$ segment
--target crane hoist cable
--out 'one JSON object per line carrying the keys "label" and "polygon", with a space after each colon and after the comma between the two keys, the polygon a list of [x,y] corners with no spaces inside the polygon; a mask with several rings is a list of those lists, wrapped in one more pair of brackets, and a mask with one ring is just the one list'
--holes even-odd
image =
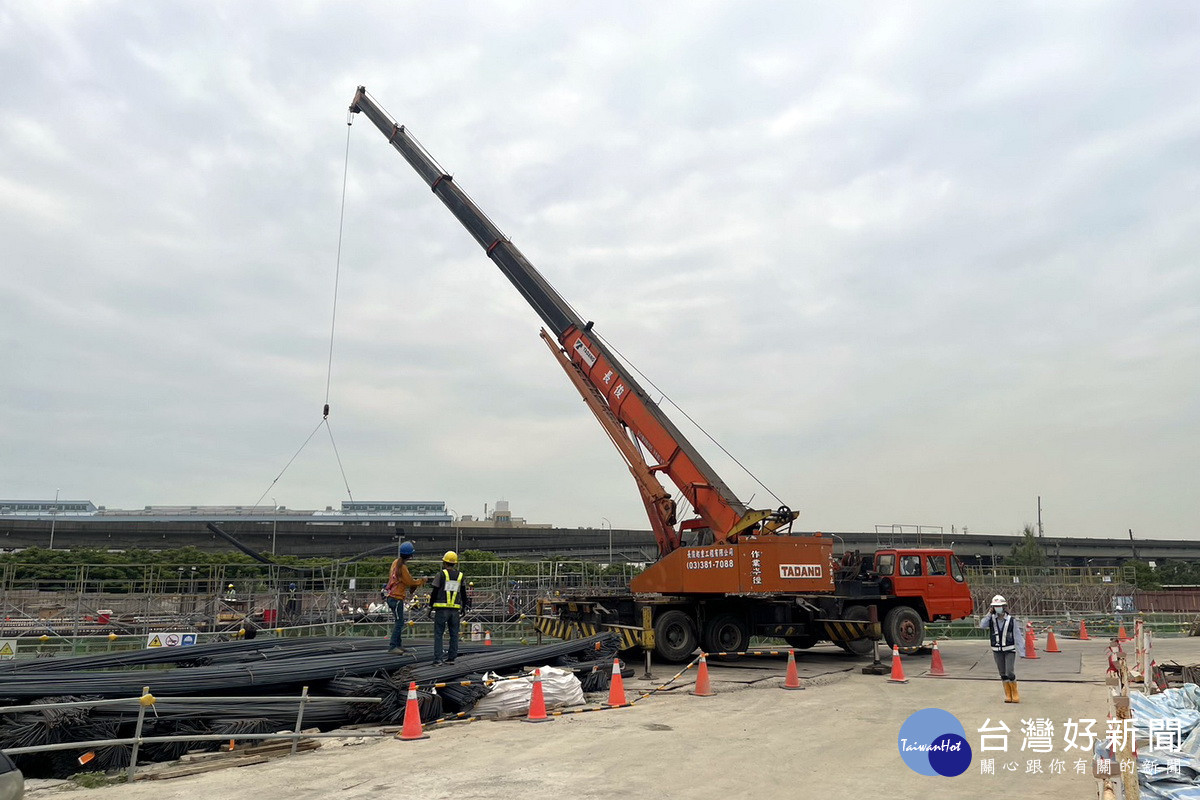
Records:
{"label": "crane hoist cable", "polygon": [[605,337],[593,329],[592,334],[603,341],[606,346],[619,357],[629,368],[635,372],[650,386],[661,395],[662,399],[669,403],[740,468],[756,483],[779,503],[783,505],[782,499],[766,485],[723,445],[648,377],[628,358]]}
{"label": "crane hoist cable", "polygon": [[327,431],[347,494],[353,502],[353,496],[339,451],[329,422],[332,367],[336,327],[338,296],[340,281],[340,262],[342,250],[347,189],[350,145],[353,115],[348,112],[346,121],[347,129],[344,156],[343,179],[339,215],[338,234],[335,261],[335,269],[325,392],[321,420],[265,490],[255,503],[257,507],[270,492],[317,432],[323,425]]}

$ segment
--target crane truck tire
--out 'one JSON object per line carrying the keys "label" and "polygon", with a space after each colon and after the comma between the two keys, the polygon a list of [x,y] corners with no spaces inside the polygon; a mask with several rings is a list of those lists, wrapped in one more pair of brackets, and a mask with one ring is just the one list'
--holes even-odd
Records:
{"label": "crane truck tire", "polygon": [[686,612],[678,609],[671,609],[659,614],[654,622],[655,652],[661,660],[671,663],[687,662],[699,644],[694,622]]}
{"label": "crane truck tire", "polygon": [[883,633],[885,640],[889,647],[898,646],[902,652],[913,652],[922,645],[924,638],[924,623],[919,613],[910,606],[897,606],[889,611],[884,618],[883,626]]}
{"label": "crane truck tire", "polygon": [[[702,639],[702,645],[706,653],[738,653],[748,649],[751,637],[749,627],[741,616],[730,613],[716,615],[705,624]],[[736,658],[736,656],[722,656],[722,658]]]}
{"label": "crane truck tire", "polygon": [[[851,654],[861,656],[871,654],[875,645],[870,637],[864,637],[859,639],[838,643],[841,648]],[[870,618],[870,613],[867,607],[859,605],[853,605],[844,609],[842,619],[853,621],[868,622]]]}

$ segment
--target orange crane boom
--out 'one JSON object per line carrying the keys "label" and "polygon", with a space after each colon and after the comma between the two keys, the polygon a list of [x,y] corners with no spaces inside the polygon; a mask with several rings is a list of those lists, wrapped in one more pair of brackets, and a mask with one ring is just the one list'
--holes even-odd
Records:
{"label": "orange crane boom", "polygon": [[[372,99],[363,87],[359,87],[349,111],[366,115],[417,172],[536,311],[553,335],[560,363],[629,465],[645,503],[662,557],[681,547],[683,529],[708,529],[713,543],[731,542],[746,531],[780,532],[798,516],[785,506],[775,510],[752,510],[742,503],[594,331],[592,322],[585,323],[561,296],[425,149]],[[696,519],[677,524],[675,502],[657,479],[664,474],[696,512]],[[654,463],[647,463],[639,448],[648,453]]]}

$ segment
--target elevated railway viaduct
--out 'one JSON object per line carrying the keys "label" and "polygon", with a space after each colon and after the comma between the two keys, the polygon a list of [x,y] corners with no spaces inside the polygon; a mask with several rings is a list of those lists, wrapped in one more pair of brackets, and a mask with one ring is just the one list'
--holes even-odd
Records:
{"label": "elevated railway viaduct", "polygon": [[[611,552],[613,561],[638,562],[654,559],[655,539],[649,530],[539,527],[408,526],[386,521],[337,521],[281,518],[277,520],[145,518],[141,519],[73,518],[62,516],[54,522],[54,547],[58,549],[93,548],[111,550],[197,548],[210,551],[228,551],[231,545],[205,528],[211,520],[252,548],[265,553],[273,549],[281,555],[343,558],[377,548],[386,553],[402,536],[430,554],[448,549],[492,551],[503,557],[531,559],[553,556],[607,562]],[[1127,559],[1200,561],[1200,541],[1193,539],[1145,539],[1047,536],[1040,541],[1053,562],[1061,566],[1116,565]],[[967,566],[985,566],[1000,562],[1022,538],[1012,534],[899,534],[868,532],[827,532],[835,541],[835,552],[858,549],[864,552],[889,545],[952,547]],[[51,521],[0,517],[0,548],[9,551],[34,547],[46,548],[50,545]]]}

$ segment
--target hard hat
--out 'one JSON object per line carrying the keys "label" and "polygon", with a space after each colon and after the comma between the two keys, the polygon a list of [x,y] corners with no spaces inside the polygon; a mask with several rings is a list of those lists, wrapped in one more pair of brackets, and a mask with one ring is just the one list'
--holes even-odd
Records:
{"label": "hard hat", "polygon": [[228,584],[227,588],[234,588],[234,584],[230,583],[231,584]]}
{"label": "hard hat", "polygon": [[443,556],[442,559],[443,562],[455,564],[458,562],[458,554],[454,551],[446,551]]}
{"label": "hard hat", "polygon": [[415,546],[410,542],[405,542],[400,545],[399,551],[400,555],[405,557],[412,556],[415,552]]}
{"label": "hard hat", "polygon": [[999,606],[1007,606],[1007,601],[1003,596],[999,594],[993,597],[990,605],[994,607]]}

